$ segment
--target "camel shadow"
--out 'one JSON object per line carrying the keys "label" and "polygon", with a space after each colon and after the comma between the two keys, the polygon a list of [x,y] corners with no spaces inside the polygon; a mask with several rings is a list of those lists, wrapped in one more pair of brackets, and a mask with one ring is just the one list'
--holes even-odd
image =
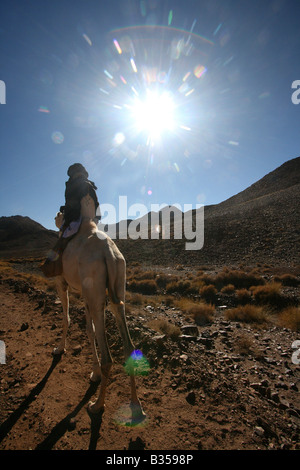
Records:
{"label": "camel shadow", "polygon": [[[94,394],[99,384],[91,382],[89,387],[86,392],[84,396],[77,405],[72,412],[67,415],[58,423],[54,427],[48,436],[41,443],[36,446],[35,450],[51,450],[53,447],[61,438],[67,431],[71,431],[75,429],[76,425],[75,417],[83,407],[90,399]],[[91,421],[91,435],[90,439],[89,450],[95,450],[100,433],[100,429],[102,421],[102,413],[95,415],[89,414]]]}
{"label": "camel shadow", "polygon": [[0,426],[0,443],[10,431],[25,411],[29,406],[37,397],[42,391],[46,384],[48,379],[58,363],[60,362],[61,356],[53,356],[52,362],[48,370],[42,380],[33,388],[29,394],[16,410],[10,415],[8,419],[3,422]]}

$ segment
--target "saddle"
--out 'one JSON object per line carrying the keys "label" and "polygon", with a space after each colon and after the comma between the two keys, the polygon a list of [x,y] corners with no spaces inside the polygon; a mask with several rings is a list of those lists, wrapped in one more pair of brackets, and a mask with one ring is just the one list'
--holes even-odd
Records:
{"label": "saddle", "polygon": [[62,212],[57,213],[55,220],[56,226],[60,229],[61,235],[54,247],[49,253],[45,261],[40,265],[40,269],[46,277],[53,277],[61,275],[63,271],[62,260],[62,254],[70,240],[74,238],[79,231],[83,218],[95,218],[96,211],[95,204],[91,196],[89,194],[82,198],[80,203],[81,207],[81,214],[79,219],[71,222],[66,226],[64,223],[61,227],[63,220],[63,216]]}
{"label": "saddle", "polygon": [[40,269],[46,277],[53,277],[61,275],[63,271],[62,260],[62,254],[70,240],[74,238],[78,231],[80,227],[81,223],[81,218],[77,221],[73,222],[67,227],[63,231],[60,237],[57,242],[54,246],[50,251],[44,263],[40,265]]}

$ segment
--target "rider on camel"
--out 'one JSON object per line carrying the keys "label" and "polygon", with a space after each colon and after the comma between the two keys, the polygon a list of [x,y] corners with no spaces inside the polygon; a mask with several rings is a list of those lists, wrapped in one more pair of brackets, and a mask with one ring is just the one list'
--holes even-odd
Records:
{"label": "rider on camel", "polygon": [[[78,232],[81,222],[81,199],[89,194],[95,203],[96,214],[98,212],[99,204],[96,192],[97,188],[93,182],[88,179],[88,173],[81,163],[75,163],[69,167],[67,173],[70,179],[66,182],[65,197],[65,205],[60,207],[60,211],[55,218],[56,224],[60,230],[60,237],[50,254],[41,268],[45,275],[48,277],[56,276],[62,273],[62,254],[68,242]],[[100,216],[95,216],[96,222],[100,220]]]}

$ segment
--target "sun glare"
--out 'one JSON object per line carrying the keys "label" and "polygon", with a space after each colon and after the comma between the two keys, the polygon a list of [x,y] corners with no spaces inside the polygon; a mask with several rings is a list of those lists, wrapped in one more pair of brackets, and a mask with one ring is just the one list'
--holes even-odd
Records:
{"label": "sun glare", "polygon": [[175,106],[171,95],[167,92],[159,93],[148,90],[144,99],[136,98],[136,99],[132,107],[132,115],[136,129],[140,132],[146,132],[151,139],[158,137],[165,131],[174,129],[174,122]]}

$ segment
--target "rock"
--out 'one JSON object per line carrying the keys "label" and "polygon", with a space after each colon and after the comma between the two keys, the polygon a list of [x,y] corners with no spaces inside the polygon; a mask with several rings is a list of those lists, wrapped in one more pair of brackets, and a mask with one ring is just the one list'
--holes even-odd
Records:
{"label": "rock", "polygon": [[195,393],[192,390],[191,393],[190,391],[186,397],[186,400],[189,404],[194,405],[195,405],[196,399]]}
{"label": "rock", "polygon": [[149,305],[145,307],[145,310],[149,312],[153,312],[154,311],[154,307],[150,305]]}
{"label": "rock", "polygon": [[288,401],[281,399],[282,400],[278,399],[279,405],[279,409],[285,410],[290,408],[290,405]]}
{"label": "rock", "polygon": [[268,380],[264,379],[263,381],[262,379],[261,385],[264,387],[268,387],[269,385],[269,384]]}
{"label": "rock", "polygon": [[80,345],[76,345],[73,349],[73,353],[71,354],[75,355],[79,355],[82,350],[82,346]]}
{"label": "rock", "polygon": [[181,328],[183,335],[187,335],[197,337],[198,335],[198,329],[197,325],[183,325]]}
{"label": "rock", "polygon": [[270,397],[271,400],[277,403],[281,402],[280,401],[279,394],[278,392],[271,392]]}
{"label": "rock", "polygon": [[188,355],[184,354],[182,354],[181,356],[180,354],[180,359],[186,362],[187,360],[188,362]]}
{"label": "rock", "polygon": [[188,335],[182,334],[184,335],[180,335],[180,339],[188,341],[193,341],[197,340],[197,337],[196,336]]}
{"label": "rock", "polygon": [[26,322],[24,323],[22,323],[22,324],[19,331],[24,331],[28,329],[29,328],[29,324]]}
{"label": "rock", "polygon": [[262,427],[258,426],[257,425],[254,429],[254,433],[261,437],[263,437],[265,433],[264,429]]}
{"label": "rock", "polygon": [[162,345],[164,342],[166,338],[166,337],[165,333],[164,335],[157,335],[152,338],[153,341],[158,345]]}
{"label": "rock", "polygon": [[207,349],[211,349],[213,345],[213,343],[212,339],[201,336],[197,340],[199,343],[204,345]]}
{"label": "rock", "polygon": [[292,408],[288,408],[287,410],[288,414],[295,417],[299,419],[300,417],[300,415],[298,411]]}
{"label": "rock", "polygon": [[266,387],[261,384],[263,383],[259,382],[257,383],[251,383],[250,386],[252,388],[258,392],[262,395],[265,396],[266,394]]}

